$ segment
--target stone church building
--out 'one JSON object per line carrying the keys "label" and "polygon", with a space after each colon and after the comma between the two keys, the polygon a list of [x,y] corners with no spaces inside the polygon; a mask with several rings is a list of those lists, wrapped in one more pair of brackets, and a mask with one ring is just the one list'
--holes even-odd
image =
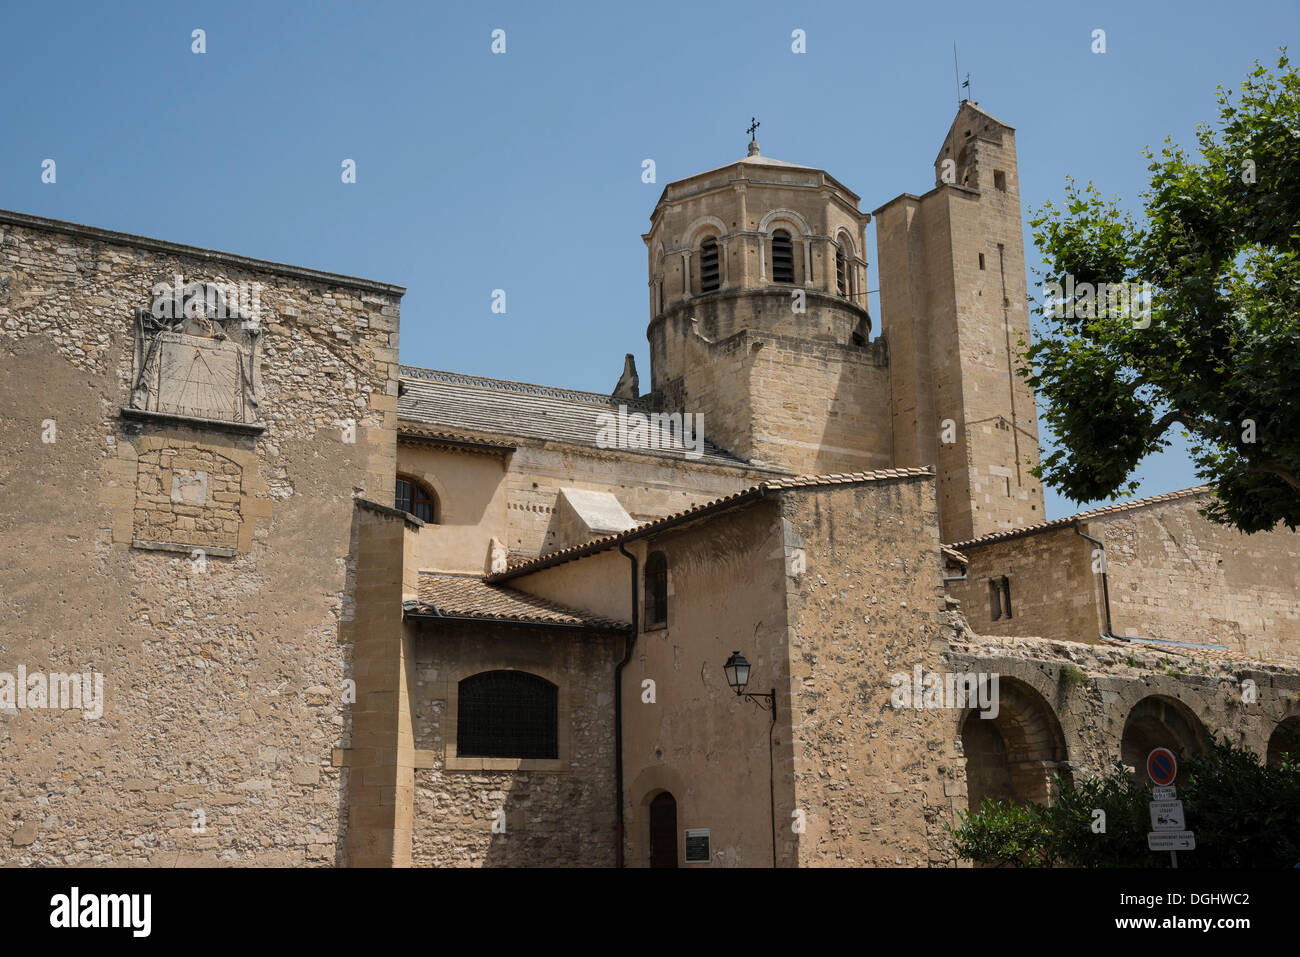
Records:
{"label": "stone church building", "polygon": [[[1138,770],[1157,744],[1191,755],[1220,734],[1275,761],[1300,721],[1300,539],[1286,531],[1245,536],[1201,519],[1204,487],[1046,520],[1034,395],[1014,366],[1030,327],[1014,129],[966,101],[940,144],[932,189],[861,212],[861,198],[827,171],[764,157],[755,141],[742,159],[667,185],[647,231],[649,388],[629,358],[609,395],[399,365],[400,286],[0,211],[0,864],[30,865],[615,866],[957,865],[946,827],[985,796],[1047,801],[1050,775],[1101,772],[1118,758]],[[880,328],[867,310],[867,226],[875,219]]]}

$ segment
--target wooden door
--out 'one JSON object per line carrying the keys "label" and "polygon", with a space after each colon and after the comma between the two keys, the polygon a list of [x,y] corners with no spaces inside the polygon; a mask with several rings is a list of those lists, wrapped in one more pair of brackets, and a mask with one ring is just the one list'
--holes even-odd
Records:
{"label": "wooden door", "polygon": [[662,792],[650,802],[650,867],[658,867],[674,868],[678,866],[677,835],[677,814],[676,801],[670,792]]}

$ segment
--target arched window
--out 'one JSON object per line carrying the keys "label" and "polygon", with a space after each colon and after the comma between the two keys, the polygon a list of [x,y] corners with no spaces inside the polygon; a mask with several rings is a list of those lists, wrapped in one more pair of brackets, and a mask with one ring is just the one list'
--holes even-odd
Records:
{"label": "arched window", "polygon": [[457,718],[457,758],[474,757],[540,759],[558,759],[558,688],[539,676],[517,671],[499,670],[481,673],[461,680],[458,685]]}
{"label": "arched window", "polygon": [[438,522],[437,496],[429,489],[417,480],[399,475],[396,482],[396,508],[414,515],[427,523],[434,524]]}
{"label": "arched window", "polygon": [[668,579],[666,558],[663,552],[654,552],[649,555],[646,562],[644,587],[646,628],[667,625]]}
{"label": "arched window", "polygon": [[837,287],[840,295],[848,297],[849,292],[847,262],[842,247],[836,246],[836,265]]}
{"label": "arched window", "polygon": [[772,247],[773,281],[780,283],[791,283],[795,282],[793,244],[789,231],[778,229],[772,235]]}
{"label": "arched window", "polygon": [[701,294],[716,291],[720,288],[719,259],[719,247],[716,239],[711,237],[704,241],[701,247],[700,261],[701,279]]}

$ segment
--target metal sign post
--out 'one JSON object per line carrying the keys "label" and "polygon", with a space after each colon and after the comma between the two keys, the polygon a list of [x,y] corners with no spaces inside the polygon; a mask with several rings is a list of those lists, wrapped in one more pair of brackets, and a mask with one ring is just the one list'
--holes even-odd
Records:
{"label": "metal sign post", "polygon": [[1148,755],[1146,766],[1148,775],[1155,785],[1149,805],[1152,831],[1148,834],[1148,846],[1152,851],[1167,850],[1171,853],[1171,867],[1177,869],[1177,850],[1195,850],[1194,834],[1186,828],[1182,802],[1176,799],[1176,789],[1173,783],[1177,775],[1177,761],[1173,752],[1166,748],[1156,748]]}

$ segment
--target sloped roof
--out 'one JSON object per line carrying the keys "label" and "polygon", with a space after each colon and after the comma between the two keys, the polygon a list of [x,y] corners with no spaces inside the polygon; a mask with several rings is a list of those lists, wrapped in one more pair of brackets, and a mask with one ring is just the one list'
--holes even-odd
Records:
{"label": "sloped roof", "polygon": [[[614,412],[625,405],[629,414],[656,412],[645,398],[633,399],[519,382],[404,366],[400,370],[403,388],[398,404],[399,419],[408,423],[448,427],[461,430],[486,433],[498,436],[531,438],[597,448],[598,415]],[[640,455],[683,458],[687,449],[673,431],[651,426],[652,438],[657,437],[659,448],[618,450]],[[706,439],[702,457],[690,461],[739,466],[750,464]]]}
{"label": "sloped roof", "polygon": [[404,603],[406,615],[414,617],[460,619],[537,624],[608,631],[626,631],[631,629],[630,623],[587,613],[501,585],[490,584],[477,577],[420,573],[418,583],[419,601]]}
{"label": "sloped roof", "polygon": [[583,544],[559,550],[508,568],[505,572],[490,576],[487,581],[498,582],[603,551],[635,538],[701,517],[705,514],[725,510],[779,491],[881,481],[898,478],[935,475],[931,468],[902,468],[865,472],[804,475],[766,481],[727,496],[639,525],[620,533],[599,538]]}
{"label": "sloped roof", "polygon": [[1204,495],[1213,491],[1212,486],[1203,485],[1123,503],[1117,503],[1043,523],[991,533],[972,539],[950,544],[950,548],[958,550],[984,545],[1013,538],[1039,533],[1048,530],[1069,527],[1075,523],[1109,516],[1158,503]]}
{"label": "sloped roof", "polygon": [[516,451],[516,447],[512,444],[487,440],[473,435],[428,427],[405,424],[398,430],[398,439],[402,440],[461,448],[467,448],[488,453],[503,453]]}
{"label": "sloped roof", "polygon": [[698,173],[692,174],[674,182],[680,182],[700,176],[706,175],[741,164],[776,167],[817,172],[826,172],[818,168],[780,160],[755,153],[714,168]]}

